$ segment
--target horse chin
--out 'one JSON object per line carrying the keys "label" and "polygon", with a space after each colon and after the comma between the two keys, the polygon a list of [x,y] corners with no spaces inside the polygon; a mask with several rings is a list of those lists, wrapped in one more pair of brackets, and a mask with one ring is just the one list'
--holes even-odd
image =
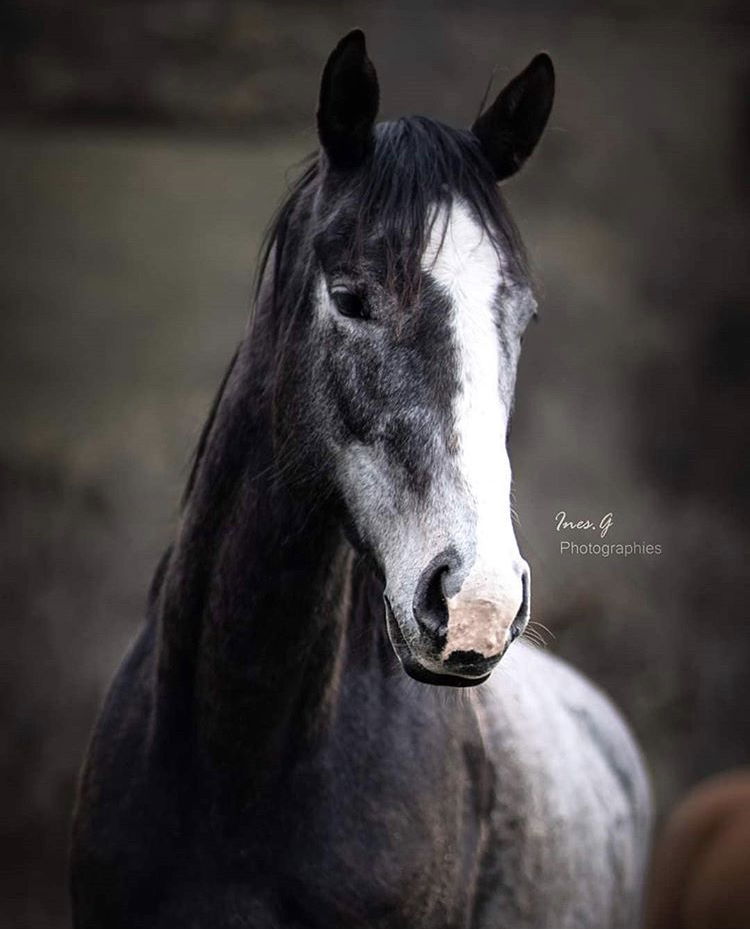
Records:
{"label": "horse chin", "polygon": [[483,683],[490,677],[491,671],[475,677],[461,676],[456,674],[437,672],[424,667],[414,656],[405,639],[388,599],[384,597],[387,628],[390,640],[400,664],[409,677],[421,683],[437,686],[464,688],[473,687]]}

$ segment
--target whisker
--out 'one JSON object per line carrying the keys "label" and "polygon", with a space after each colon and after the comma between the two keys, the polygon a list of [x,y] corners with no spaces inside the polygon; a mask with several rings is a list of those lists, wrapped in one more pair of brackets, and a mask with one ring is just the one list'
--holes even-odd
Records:
{"label": "whisker", "polygon": [[531,630],[527,629],[521,637],[533,647],[538,648],[542,650],[546,648],[546,643],[542,640]]}
{"label": "whisker", "polygon": [[528,625],[533,627],[538,630],[540,630],[550,636],[553,640],[557,638],[554,633],[544,624],[534,620],[530,620]]}

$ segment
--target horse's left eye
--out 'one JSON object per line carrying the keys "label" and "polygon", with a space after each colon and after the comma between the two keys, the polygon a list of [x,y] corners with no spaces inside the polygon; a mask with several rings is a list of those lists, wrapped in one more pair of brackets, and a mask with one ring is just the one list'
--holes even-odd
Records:
{"label": "horse's left eye", "polygon": [[366,303],[362,296],[353,291],[345,290],[338,290],[331,293],[331,298],[338,312],[343,316],[354,319],[361,319],[365,320],[369,318]]}

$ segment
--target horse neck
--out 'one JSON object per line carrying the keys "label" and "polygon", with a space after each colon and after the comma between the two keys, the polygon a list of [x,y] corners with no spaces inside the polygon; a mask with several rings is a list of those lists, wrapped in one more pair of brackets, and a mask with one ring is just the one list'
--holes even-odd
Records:
{"label": "horse neck", "polygon": [[177,538],[158,596],[160,624],[158,715],[165,739],[189,755],[198,743],[199,757],[209,760],[215,770],[236,771],[238,766],[271,776],[293,737],[296,748],[314,738],[334,708],[347,624],[352,612],[352,554],[331,507],[283,480],[284,466],[276,458],[271,437],[271,407],[259,356],[269,354],[249,341],[240,347],[209,425]]}

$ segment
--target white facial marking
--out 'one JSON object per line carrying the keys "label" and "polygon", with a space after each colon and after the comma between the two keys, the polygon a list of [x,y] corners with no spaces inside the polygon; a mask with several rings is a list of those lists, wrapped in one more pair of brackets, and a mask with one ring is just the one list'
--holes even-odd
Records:
{"label": "white facial marking", "polygon": [[489,657],[503,650],[522,600],[521,560],[511,522],[510,501],[511,472],[505,442],[509,411],[501,396],[500,350],[494,303],[503,272],[502,262],[492,241],[464,203],[456,201],[447,215],[444,210],[437,218],[423,258],[423,267],[452,300],[451,320],[458,359],[459,386],[454,403],[453,418],[457,441],[456,467],[476,509],[476,557],[459,591],[448,598],[449,622],[444,658],[456,651],[474,651]]}

